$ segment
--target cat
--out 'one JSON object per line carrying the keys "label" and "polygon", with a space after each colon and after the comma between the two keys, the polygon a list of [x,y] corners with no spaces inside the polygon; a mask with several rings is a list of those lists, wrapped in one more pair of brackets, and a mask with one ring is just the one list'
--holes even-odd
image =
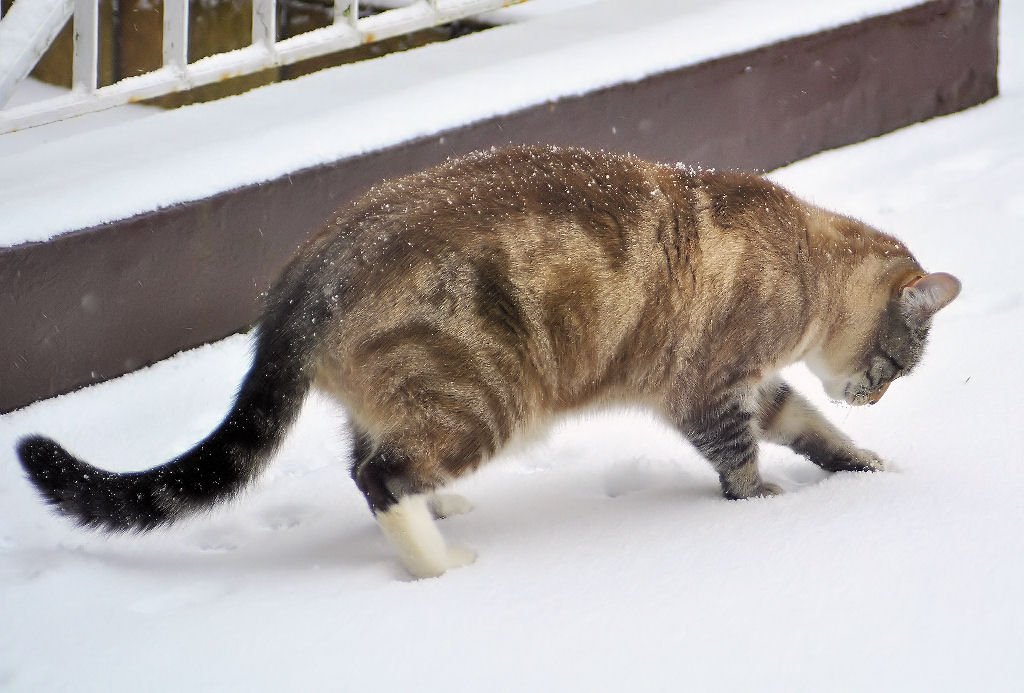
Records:
{"label": "cat", "polygon": [[18,453],[29,478],[49,504],[82,525],[110,531],[151,530],[236,495],[264,469],[315,384],[347,409],[354,437],[350,473],[406,569],[416,577],[436,576],[475,560],[472,550],[447,545],[433,520],[468,509],[468,500],[435,492],[560,413],[595,404],[631,403],[646,406],[667,421],[714,466],[727,499],[777,495],[779,487],[760,478],[757,460],[759,439],[785,445],[826,470],[881,471],[883,459],[857,446],[778,376],[780,368],[804,360],[832,398],[854,405],[875,404],[893,381],[918,365],[933,315],[958,295],[961,283],[949,273],[925,273],[903,243],[862,223],[808,204],[760,175],[655,164],[631,156],[543,146],[518,146],[467,155],[415,175],[384,182],[339,210],[327,226],[302,247],[267,295],[265,311],[254,334],[254,358],[230,412],[213,432],[189,451],[153,469],[128,473],[102,471],[72,456],[51,439],[35,436],[19,440]]}

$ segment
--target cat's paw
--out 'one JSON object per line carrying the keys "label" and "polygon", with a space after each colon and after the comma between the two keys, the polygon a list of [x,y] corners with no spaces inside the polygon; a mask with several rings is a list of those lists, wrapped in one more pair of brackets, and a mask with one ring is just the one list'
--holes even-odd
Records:
{"label": "cat's paw", "polygon": [[884,471],[887,465],[884,459],[875,453],[869,450],[860,450],[860,456],[863,463],[863,471]]}
{"label": "cat's paw", "polygon": [[410,557],[403,557],[403,564],[410,575],[417,579],[439,577],[449,570],[470,565],[476,560],[477,556],[476,552],[468,548],[457,546],[449,546],[444,548],[444,553],[429,557],[420,556]]}
{"label": "cat's paw", "polygon": [[470,548],[458,546],[453,546],[448,548],[448,568],[458,568],[470,565],[476,561],[477,557],[477,553]]}
{"label": "cat's paw", "polygon": [[870,450],[862,449],[854,449],[839,455],[834,455],[824,463],[819,465],[824,469],[835,472],[842,471],[870,472],[879,471],[884,471],[886,467],[885,461],[878,455]]}
{"label": "cat's paw", "polygon": [[470,512],[474,507],[471,502],[461,495],[453,494],[432,494],[428,501],[429,508],[435,519],[441,519]]}
{"label": "cat's paw", "polygon": [[775,483],[761,481],[741,490],[734,487],[722,489],[725,497],[730,500],[738,500],[750,498],[769,497],[779,495],[783,493],[783,489]]}

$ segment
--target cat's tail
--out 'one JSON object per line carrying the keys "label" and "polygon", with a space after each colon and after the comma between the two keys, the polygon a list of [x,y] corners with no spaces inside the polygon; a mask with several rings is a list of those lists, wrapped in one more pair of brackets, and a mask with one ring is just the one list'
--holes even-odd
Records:
{"label": "cat's tail", "polygon": [[[219,426],[189,451],[161,465],[145,471],[122,473],[104,471],[76,458],[51,439],[35,435],[21,440],[16,449],[27,475],[44,499],[80,525],[111,531],[145,531],[195,513],[236,495],[264,469],[298,413],[311,384],[312,340],[303,337],[303,329],[280,324],[258,330],[253,365],[243,381],[233,407]],[[282,323],[296,322],[287,318]]]}

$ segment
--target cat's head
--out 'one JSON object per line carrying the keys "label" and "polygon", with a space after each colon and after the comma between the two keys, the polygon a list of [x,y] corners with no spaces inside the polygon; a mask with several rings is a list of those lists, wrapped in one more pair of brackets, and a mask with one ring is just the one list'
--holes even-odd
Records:
{"label": "cat's head", "polygon": [[955,277],[944,272],[913,277],[886,292],[886,296],[877,301],[857,301],[861,307],[848,307],[849,315],[831,331],[821,348],[807,363],[821,380],[827,393],[831,398],[855,405],[873,404],[879,401],[893,380],[912,371],[921,359],[933,315],[959,295],[961,284]]}

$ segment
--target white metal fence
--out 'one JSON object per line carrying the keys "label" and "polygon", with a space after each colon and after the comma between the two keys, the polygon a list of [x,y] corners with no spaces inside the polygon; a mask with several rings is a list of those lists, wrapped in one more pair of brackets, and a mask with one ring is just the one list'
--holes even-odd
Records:
{"label": "white metal fence", "polygon": [[[522,2],[524,0],[421,0],[359,19],[359,0],[334,0],[334,24],[277,41],[277,0],[252,0],[252,45],[188,63],[188,0],[163,0],[163,67],[98,88],[99,0],[15,0],[7,14],[0,19],[0,134],[192,88],[381,40]],[[27,76],[71,16],[74,22],[73,88],[68,94],[10,108],[3,108],[19,83]]]}

